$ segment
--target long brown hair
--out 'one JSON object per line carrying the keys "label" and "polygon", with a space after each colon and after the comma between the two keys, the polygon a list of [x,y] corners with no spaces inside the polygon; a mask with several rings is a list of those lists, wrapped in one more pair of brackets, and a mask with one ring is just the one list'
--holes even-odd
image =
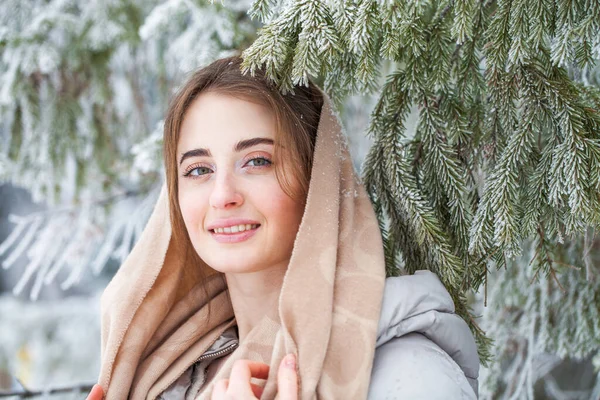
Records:
{"label": "long brown hair", "polygon": [[[170,102],[164,125],[164,143],[163,152],[169,198],[170,217],[172,229],[172,237],[179,249],[178,254],[184,257],[185,265],[198,266],[203,264],[193,247],[184,223],[178,200],[177,148],[182,122],[189,107],[200,94],[210,92],[227,95],[263,105],[272,110],[275,120],[275,135],[274,160],[281,160],[286,157],[292,170],[283,171],[280,162],[275,162],[275,172],[281,188],[291,197],[304,203],[308,191],[317,131],[323,100],[320,90],[310,81],[308,87],[297,86],[292,93],[282,95],[265,75],[264,70],[256,70],[253,76],[242,74],[240,70],[242,59],[239,55],[218,60],[196,71],[178,91]],[[210,271],[194,271],[201,273]]]}

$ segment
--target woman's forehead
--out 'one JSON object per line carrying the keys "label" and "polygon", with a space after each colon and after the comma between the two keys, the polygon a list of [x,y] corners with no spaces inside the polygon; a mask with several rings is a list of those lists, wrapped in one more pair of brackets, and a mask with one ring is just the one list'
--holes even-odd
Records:
{"label": "woman's forehead", "polygon": [[178,146],[178,153],[184,152],[193,147],[200,146],[204,147],[211,146],[221,149],[229,148],[233,150],[234,146],[243,141],[256,138],[275,139],[275,119],[273,113],[266,106],[234,97],[215,93],[205,93],[196,98],[189,107],[184,116],[181,127]]}

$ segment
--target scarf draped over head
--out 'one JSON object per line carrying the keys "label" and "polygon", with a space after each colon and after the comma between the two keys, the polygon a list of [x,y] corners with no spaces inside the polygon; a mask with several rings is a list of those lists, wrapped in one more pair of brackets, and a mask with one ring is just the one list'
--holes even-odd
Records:
{"label": "scarf draped over head", "polygon": [[[340,121],[325,93],[319,122],[307,201],[279,298],[277,320],[265,315],[248,334],[221,367],[214,379],[206,384],[198,398],[209,399],[214,383],[229,376],[235,359],[248,359],[269,364],[275,372],[287,353],[296,353],[300,399],[366,399],[372,366],[385,277],[384,255],[379,226],[369,198],[354,169]],[[105,290],[101,299],[101,367],[99,380],[108,400],[133,399],[154,399],[201,356],[224,331],[236,323],[224,278],[206,265],[184,265],[172,240],[167,188],[164,184],[151,217],[134,248]],[[265,384],[262,399],[275,399],[277,394],[276,373],[272,372]],[[200,270],[212,271],[212,275],[202,281]]]}

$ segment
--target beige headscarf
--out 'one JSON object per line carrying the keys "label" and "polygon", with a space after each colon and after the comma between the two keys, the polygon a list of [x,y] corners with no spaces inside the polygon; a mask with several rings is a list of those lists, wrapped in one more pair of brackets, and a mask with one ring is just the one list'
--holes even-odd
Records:
{"label": "beige headscarf", "polygon": [[[241,358],[267,363],[276,369],[284,356],[289,353],[297,354],[300,399],[366,399],[372,365],[385,278],[384,255],[378,223],[367,193],[354,170],[340,123],[327,96],[323,93],[324,101],[319,123],[307,202],[279,299],[278,321],[265,316],[224,363],[214,379],[203,388],[199,398],[209,399],[214,382],[230,375],[233,362]],[[139,240],[102,295],[101,369],[99,380],[108,400],[128,399],[154,399],[196,361],[227,328],[236,324],[224,279],[208,278],[208,299],[190,265],[184,265],[176,253],[171,238],[167,189],[163,186],[154,210]],[[275,399],[277,390],[276,373],[271,373],[261,399]],[[211,324],[207,324],[208,303],[211,303]]]}

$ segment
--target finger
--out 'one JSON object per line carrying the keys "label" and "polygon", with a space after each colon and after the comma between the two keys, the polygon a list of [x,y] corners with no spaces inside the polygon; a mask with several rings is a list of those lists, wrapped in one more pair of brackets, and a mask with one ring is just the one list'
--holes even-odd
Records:
{"label": "finger", "polygon": [[289,354],[283,358],[280,364],[277,377],[279,398],[282,400],[298,400],[298,381],[296,367],[296,358],[294,354]]}
{"label": "finger", "polygon": [[264,390],[261,386],[254,384],[251,383],[251,389],[254,395],[257,399],[260,399]]}
{"label": "finger", "polygon": [[270,370],[269,365],[259,362],[248,360],[242,359],[235,362],[230,376],[230,380],[240,380],[249,382],[251,377],[259,379],[267,379]]}
{"label": "finger", "polygon": [[270,367],[266,364],[243,359],[235,361],[230,377],[229,386],[227,392],[228,394],[238,396],[243,398],[253,395],[250,379],[253,377],[261,379],[267,379]]}
{"label": "finger", "polygon": [[229,380],[227,379],[220,379],[215,385],[211,396],[211,400],[225,399],[226,393],[228,386]]}
{"label": "finger", "polygon": [[102,400],[104,395],[104,394],[103,390],[101,386],[97,384],[95,384],[92,388],[86,400]]}

